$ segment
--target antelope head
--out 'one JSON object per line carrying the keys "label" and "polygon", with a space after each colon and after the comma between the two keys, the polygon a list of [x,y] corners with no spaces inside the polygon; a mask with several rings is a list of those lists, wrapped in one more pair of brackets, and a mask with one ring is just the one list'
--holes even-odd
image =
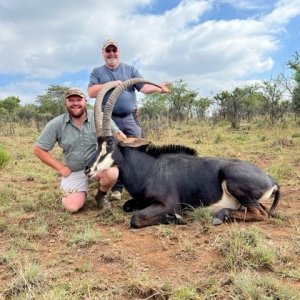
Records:
{"label": "antelope head", "polygon": [[[120,84],[116,84],[113,82],[108,83],[103,86],[96,99],[94,110],[96,133],[97,131],[97,140],[98,144],[96,152],[87,164],[85,168],[85,174],[90,178],[95,178],[100,172],[119,164],[118,156],[114,155],[117,145],[123,146],[136,147],[149,144],[149,141],[139,138],[128,138],[122,141],[116,141],[112,134],[111,127],[111,118],[113,109],[117,99],[125,89],[135,84],[142,83],[153,84],[151,85],[159,86],[142,78],[134,78],[123,82]],[[105,94],[114,87],[114,89],[105,106],[103,115],[102,112],[102,104]]]}

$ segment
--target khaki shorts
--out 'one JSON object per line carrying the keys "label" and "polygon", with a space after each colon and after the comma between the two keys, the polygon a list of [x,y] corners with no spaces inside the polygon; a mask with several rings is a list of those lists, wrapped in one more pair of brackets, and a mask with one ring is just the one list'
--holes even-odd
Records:
{"label": "khaki shorts", "polygon": [[60,188],[61,188],[64,194],[68,194],[85,191],[87,194],[88,190],[89,180],[87,176],[85,175],[84,170],[79,170],[81,171],[73,172],[67,177],[62,177],[61,182]]}

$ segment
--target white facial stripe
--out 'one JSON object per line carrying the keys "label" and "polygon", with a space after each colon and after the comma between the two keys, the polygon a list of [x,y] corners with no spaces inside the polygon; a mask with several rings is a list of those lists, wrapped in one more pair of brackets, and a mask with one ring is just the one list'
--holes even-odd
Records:
{"label": "white facial stripe", "polygon": [[114,165],[114,162],[112,158],[112,154],[110,152],[109,154],[105,156],[105,157],[97,166],[97,172],[100,172],[104,170],[108,169]]}
{"label": "white facial stripe", "polygon": [[101,148],[101,150],[96,161],[99,162],[101,161],[101,158],[105,156],[107,152],[106,147],[106,142],[103,142]]}
{"label": "white facial stripe", "polygon": [[96,160],[92,166],[91,167],[90,175],[92,178],[96,176],[97,174],[98,173],[104,170],[108,169],[114,165],[114,161],[112,158],[112,153],[108,153],[106,145],[108,144],[105,142],[103,142],[101,148],[101,150]]}

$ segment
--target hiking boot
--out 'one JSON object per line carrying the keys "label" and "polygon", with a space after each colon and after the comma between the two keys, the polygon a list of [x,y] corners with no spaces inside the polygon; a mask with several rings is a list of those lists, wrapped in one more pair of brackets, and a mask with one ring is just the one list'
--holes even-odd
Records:
{"label": "hiking boot", "polygon": [[100,190],[98,190],[97,195],[96,193],[95,199],[98,205],[99,209],[107,208],[111,208],[111,204],[108,197],[107,192],[104,192]]}
{"label": "hiking boot", "polygon": [[116,190],[114,192],[113,190],[110,196],[110,199],[113,200],[121,200],[122,196],[122,193],[120,191]]}

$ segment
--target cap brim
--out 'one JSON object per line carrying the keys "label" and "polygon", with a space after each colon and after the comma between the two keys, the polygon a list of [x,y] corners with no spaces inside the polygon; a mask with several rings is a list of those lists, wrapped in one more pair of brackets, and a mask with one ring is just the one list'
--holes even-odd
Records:
{"label": "cap brim", "polygon": [[73,93],[66,96],[66,98],[67,98],[71,96],[78,96],[82,98],[84,98],[84,96],[76,93]]}
{"label": "cap brim", "polygon": [[103,48],[104,51],[107,47],[112,46],[116,47],[118,50],[118,45],[114,44],[115,43],[112,43],[105,45]]}

